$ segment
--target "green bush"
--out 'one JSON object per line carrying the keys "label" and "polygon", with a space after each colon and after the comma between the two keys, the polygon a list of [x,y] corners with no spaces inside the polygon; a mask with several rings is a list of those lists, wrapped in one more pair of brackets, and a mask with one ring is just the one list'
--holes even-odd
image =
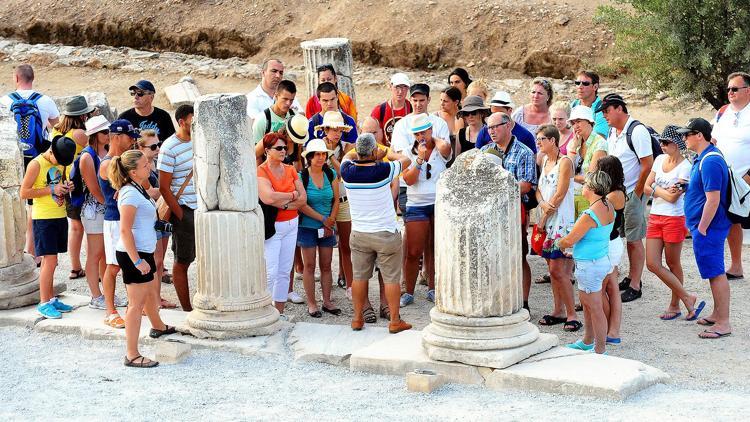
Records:
{"label": "green bush", "polygon": [[600,6],[594,19],[599,23],[605,23],[615,34],[615,57],[610,67],[627,69],[637,85],[651,93],[666,92],[675,97],[686,97],[690,99],[704,99],[716,109],[727,103],[726,77],[734,71],[750,71],[750,0],[616,0],[620,6]]}

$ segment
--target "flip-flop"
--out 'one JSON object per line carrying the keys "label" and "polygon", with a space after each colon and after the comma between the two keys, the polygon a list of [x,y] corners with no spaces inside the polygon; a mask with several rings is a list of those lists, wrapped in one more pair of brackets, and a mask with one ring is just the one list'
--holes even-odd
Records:
{"label": "flip-flop", "polygon": [[80,269],[78,270],[72,270],[70,271],[69,280],[73,280],[85,277],[86,275],[85,271],[84,269]]}
{"label": "flip-flop", "polygon": [[698,306],[698,307],[694,309],[694,314],[691,318],[686,318],[687,321],[693,321],[697,319],[704,308],[706,304],[705,301],[701,301]]}
{"label": "flip-flop", "polygon": [[557,317],[550,315],[544,315],[538,322],[539,325],[547,326],[551,326],[561,324],[566,322],[568,318],[562,317]]}
{"label": "flip-flop", "polygon": [[696,322],[698,325],[707,326],[713,326],[715,323],[715,321],[712,321],[706,318],[701,318],[696,321]]}
{"label": "flip-flop", "polygon": [[309,316],[313,318],[321,318],[322,316],[322,314],[320,310],[317,310],[313,312],[308,311]]}
{"label": "flip-flop", "polygon": [[727,279],[729,280],[733,280],[744,279],[744,275],[740,274],[739,275],[735,274],[732,274],[727,272],[726,275]]}
{"label": "flip-flop", "polygon": [[[729,336],[732,334],[731,332],[723,333],[716,331],[708,330],[704,330],[703,332],[698,334],[699,338],[704,339],[718,339],[724,337]],[[716,336],[706,336],[701,334],[712,334]]]}
{"label": "flip-flop", "polygon": [[322,306],[323,313],[324,312],[329,313],[335,316],[337,316],[341,314],[342,312],[340,309],[336,308],[330,309],[324,306]]}
{"label": "flip-flop", "polygon": [[[681,312],[677,311],[678,312],[667,311],[659,317],[661,320],[665,321],[674,320],[681,316]],[[668,317],[664,315],[672,315]]]}
{"label": "flip-flop", "polygon": [[549,274],[547,274],[535,280],[535,284],[547,284],[551,283],[551,278]]}

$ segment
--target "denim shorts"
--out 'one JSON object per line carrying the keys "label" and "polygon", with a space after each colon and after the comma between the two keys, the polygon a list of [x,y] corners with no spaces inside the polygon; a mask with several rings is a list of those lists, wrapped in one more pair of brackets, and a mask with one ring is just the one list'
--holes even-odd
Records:
{"label": "denim shorts", "polygon": [[434,205],[428,205],[424,206],[407,206],[406,211],[403,217],[405,222],[418,221],[427,221],[431,219],[434,215]]}
{"label": "denim shorts", "polygon": [[575,263],[575,276],[577,281],[578,289],[586,293],[593,293],[601,290],[604,279],[610,271],[611,267],[609,256],[605,256],[594,260],[574,259]]}
{"label": "denim shorts", "polygon": [[305,227],[298,227],[297,238],[297,246],[301,248],[328,247],[335,247],[337,243],[335,234],[331,236],[320,238],[318,236],[318,229],[307,228]]}

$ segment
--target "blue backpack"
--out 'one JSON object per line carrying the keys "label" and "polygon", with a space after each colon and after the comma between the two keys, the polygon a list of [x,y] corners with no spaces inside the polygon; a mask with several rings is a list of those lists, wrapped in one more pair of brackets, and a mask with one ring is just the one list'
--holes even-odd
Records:
{"label": "blue backpack", "polygon": [[16,91],[8,95],[13,101],[10,108],[14,115],[17,126],[19,145],[24,156],[33,158],[47,150],[51,143],[46,139],[44,125],[37,104],[42,95],[34,91],[28,99],[21,97]]}
{"label": "blue backpack", "polygon": [[73,207],[81,207],[83,204],[88,190],[83,181],[80,169],[80,161],[84,154],[88,154],[93,158],[95,174],[99,174],[100,160],[95,150],[90,146],[86,146],[82,151],[78,158],[75,159],[70,172],[69,178],[73,183],[74,187],[70,194],[70,202]]}

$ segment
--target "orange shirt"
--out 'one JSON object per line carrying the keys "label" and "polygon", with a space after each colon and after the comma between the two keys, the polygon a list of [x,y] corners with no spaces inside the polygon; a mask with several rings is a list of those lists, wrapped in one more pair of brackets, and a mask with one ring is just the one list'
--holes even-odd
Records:
{"label": "orange shirt", "polygon": [[[277,179],[267,167],[267,162],[258,167],[258,177],[262,177],[268,179],[271,183],[275,192],[291,192],[295,191],[295,182],[299,177],[293,166],[282,164],[284,171],[283,177],[281,179]],[[280,208],[277,215],[276,220],[278,222],[288,221],[298,217],[298,210],[285,210]]]}

